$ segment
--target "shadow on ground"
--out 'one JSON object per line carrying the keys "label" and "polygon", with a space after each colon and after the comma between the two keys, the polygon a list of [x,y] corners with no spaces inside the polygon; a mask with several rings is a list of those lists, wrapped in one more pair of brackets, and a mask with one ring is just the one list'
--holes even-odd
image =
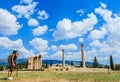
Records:
{"label": "shadow on ground", "polygon": [[0,80],[7,80],[7,78],[0,78]]}

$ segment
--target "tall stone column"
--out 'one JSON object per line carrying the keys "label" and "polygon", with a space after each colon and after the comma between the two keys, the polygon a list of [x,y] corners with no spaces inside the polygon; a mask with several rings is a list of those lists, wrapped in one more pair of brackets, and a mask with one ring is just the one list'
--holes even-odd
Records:
{"label": "tall stone column", "polygon": [[65,64],[65,60],[64,53],[65,49],[62,49],[62,65],[64,68]]}
{"label": "tall stone column", "polygon": [[84,44],[81,44],[81,49],[82,61],[82,68],[85,68],[86,67],[84,57]]}
{"label": "tall stone column", "polygon": [[42,55],[39,55],[39,69],[43,68],[42,67]]}

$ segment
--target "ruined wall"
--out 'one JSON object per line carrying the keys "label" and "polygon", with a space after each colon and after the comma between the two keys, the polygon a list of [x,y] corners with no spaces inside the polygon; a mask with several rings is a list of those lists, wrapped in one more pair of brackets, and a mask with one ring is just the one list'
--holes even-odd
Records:
{"label": "ruined wall", "polygon": [[28,69],[33,69],[33,58],[35,57],[31,56],[32,57],[28,58]]}
{"label": "ruined wall", "polygon": [[33,56],[29,58],[28,59],[28,69],[41,69],[42,67],[42,56],[40,55],[38,56],[33,57]]}

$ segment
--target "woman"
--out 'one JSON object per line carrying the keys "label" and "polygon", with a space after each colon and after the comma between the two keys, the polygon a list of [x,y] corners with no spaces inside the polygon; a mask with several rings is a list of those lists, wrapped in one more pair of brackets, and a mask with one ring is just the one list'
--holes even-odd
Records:
{"label": "woman", "polygon": [[16,66],[16,61],[17,57],[19,54],[17,50],[15,49],[14,49],[12,54],[8,57],[9,68],[8,75],[8,80],[12,80],[14,78],[11,77],[12,73],[14,70]]}

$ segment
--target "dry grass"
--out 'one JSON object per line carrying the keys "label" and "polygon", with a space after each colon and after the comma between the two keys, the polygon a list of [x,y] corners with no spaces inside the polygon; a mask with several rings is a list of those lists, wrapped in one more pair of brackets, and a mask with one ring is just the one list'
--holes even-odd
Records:
{"label": "dry grass", "polygon": [[[97,72],[96,69],[88,69],[84,70],[83,69],[79,70],[75,71],[76,70],[68,71],[49,71],[51,70],[43,71],[19,71],[19,74],[17,78],[16,76],[16,72],[13,73],[14,80],[10,81],[6,80],[7,75],[7,71],[1,72],[0,73],[0,82],[120,82],[120,71],[115,71],[110,73],[112,74],[108,74],[108,72],[104,70],[102,71],[100,71],[100,68]],[[87,70],[89,71],[86,71]],[[90,71],[91,70],[93,71]]]}

